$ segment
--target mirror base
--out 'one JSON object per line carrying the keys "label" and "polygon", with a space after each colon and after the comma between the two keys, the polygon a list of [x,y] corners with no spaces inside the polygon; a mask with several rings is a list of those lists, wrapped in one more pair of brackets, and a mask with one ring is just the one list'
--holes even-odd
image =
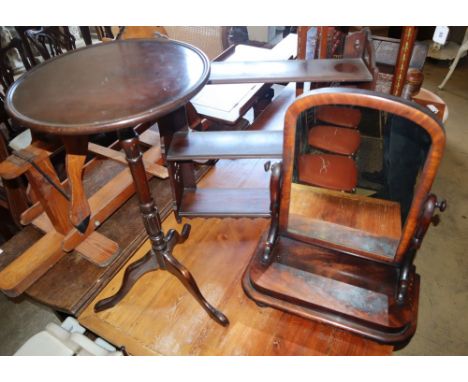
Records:
{"label": "mirror base", "polygon": [[285,236],[280,236],[273,249],[274,261],[268,266],[263,265],[261,261],[265,243],[265,236],[260,240],[255,253],[243,277],[243,288],[247,295],[259,305],[264,305],[347,330],[382,343],[395,344],[409,340],[416,330],[419,292],[419,276],[412,267],[407,297],[405,303],[397,303],[396,296],[399,277],[398,268],[392,265],[371,261],[295,240]]}

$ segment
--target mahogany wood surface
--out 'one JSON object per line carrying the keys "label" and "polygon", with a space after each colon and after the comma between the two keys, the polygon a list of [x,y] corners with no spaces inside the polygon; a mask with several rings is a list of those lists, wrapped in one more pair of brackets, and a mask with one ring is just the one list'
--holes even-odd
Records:
{"label": "mahogany wood surface", "polygon": [[283,135],[282,131],[272,131],[267,133],[258,131],[232,131],[212,132],[209,131],[205,132],[179,132],[174,135],[171,146],[168,152],[167,160],[201,160],[230,158],[232,159],[264,157],[265,158],[281,158],[283,146]]}
{"label": "mahogany wood surface", "polygon": [[[174,248],[188,239],[191,226],[186,223],[180,231],[171,229],[163,233],[160,214],[150,191],[142,158],[142,154],[137,135],[132,128],[118,133],[120,143],[125,152],[128,165],[132,175],[139,204],[140,210],[146,233],[151,243],[151,248],[143,258],[132,263],[126,268],[121,286],[116,293],[98,301],[94,308],[96,312],[110,309],[120,302],[131,290],[134,285],[146,274],[156,271],[167,271],[180,281],[211,318],[223,326],[229,325],[229,321],[223,313],[215,308],[204,296],[200,290],[195,279],[187,268],[173,256]],[[169,119],[175,122],[181,117],[179,110],[174,114],[168,115]],[[178,123],[173,128],[185,127],[185,123]],[[179,122],[186,122],[185,118],[180,118]]]}
{"label": "mahogany wood surface", "polygon": [[47,61],[24,74],[21,78],[12,85],[7,94],[5,106],[10,115],[25,127],[56,134],[71,135],[79,135],[109,131],[127,127],[133,127],[142,122],[153,121],[178,107],[183,105],[204,86],[208,78],[209,64],[207,57],[199,50],[185,43],[162,39],[143,40],[133,39],[93,45],[67,53]]}
{"label": "mahogany wood surface", "polygon": [[[177,280],[165,273],[156,272],[145,275],[118,305],[107,311],[95,313],[91,303],[78,317],[81,324],[114,344],[124,345],[131,354],[140,355],[390,355],[392,346],[384,346],[330,326],[307,320],[269,308],[260,308],[245,295],[241,286],[242,274],[255,248],[257,241],[268,225],[268,219],[203,219],[191,219],[192,233],[185,243],[175,249],[174,256],[190,268],[206,298],[222,310],[230,320],[229,327],[221,327],[207,317],[204,311]],[[199,184],[200,188],[215,187],[244,187],[249,188],[267,186],[270,175],[263,170],[264,159],[242,159],[238,160],[220,160]],[[96,301],[115,292],[119,286],[123,273],[123,269],[97,297]],[[163,229],[180,228],[171,214],[163,223]],[[131,262],[143,256],[150,247],[147,241],[132,258]]]}
{"label": "mahogany wood surface", "polygon": [[[135,191],[140,199],[152,200],[148,190],[147,177],[144,170],[141,151],[135,158],[127,158],[130,169],[122,172],[87,200],[81,177],[88,148],[86,134],[116,130],[128,127],[130,132],[135,125],[162,117],[175,110],[182,110],[185,103],[205,85],[209,71],[209,65],[206,57],[201,51],[186,44],[164,40],[132,40],[127,42],[91,46],[48,61],[22,76],[10,89],[7,95],[6,107],[13,119],[34,130],[62,135],[67,153],[67,172],[70,189],[68,194],[63,192],[52,167],[44,168],[49,173],[49,182],[45,183],[33,170],[26,172],[29,180],[40,199],[42,206],[59,234],[63,236],[62,250],[69,252],[85,242],[98,226],[122,205]],[[97,263],[110,261],[109,254],[117,251],[118,245],[110,241],[94,240],[81,246],[80,253]],[[162,156],[160,147],[150,149],[144,154],[148,162],[154,162]],[[177,276],[185,274],[183,267],[169,260],[168,270],[174,269]],[[29,269],[35,278],[27,286],[45,272],[45,267],[38,265],[38,269]],[[183,128],[186,124],[173,124],[165,131],[166,139],[173,130]],[[36,166],[47,164],[45,159]],[[133,171],[137,164],[140,170]],[[168,235],[168,242],[174,238]],[[47,230],[47,225],[39,224]],[[18,262],[13,262],[9,270]]]}
{"label": "mahogany wood surface", "polygon": [[280,93],[260,115],[254,121],[248,130],[261,130],[265,131],[276,130],[283,131],[285,115],[288,108],[296,98],[295,91],[295,83],[290,83],[283,89],[282,89]]}
{"label": "mahogany wood surface", "polygon": [[393,262],[394,258],[401,236],[401,226],[400,207],[398,203],[375,198],[364,197],[360,195],[344,193],[306,185],[302,185],[293,183],[291,187],[291,195],[289,225],[289,230],[300,236],[315,239],[323,244],[329,243],[337,246],[346,251],[364,253],[368,256],[375,257],[388,262]]}
{"label": "mahogany wood surface", "polygon": [[340,191],[353,192],[357,186],[358,180],[358,169],[354,160],[346,156],[323,153],[318,153],[316,154],[304,154],[299,157],[297,166],[299,181],[307,184],[331,189]]}
{"label": "mahogany wood surface", "polygon": [[448,108],[446,102],[440,97],[436,94],[422,87],[419,92],[412,97],[413,101],[423,106],[427,106],[432,105],[436,107],[437,111],[435,114],[441,121],[445,122],[448,117]]}
{"label": "mahogany wood surface", "polygon": [[330,250],[328,246],[314,246],[289,237],[280,236],[274,246],[273,254],[277,260],[267,267],[260,263],[264,247],[264,238],[260,241],[255,254],[246,272],[243,282],[245,292],[256,301],[310,319],[332,324],[337,327],[346,329],[384,343],[396,343],[407,339],[415,332],[418,306],[419,286],[419,276],[412,273],[408,291],[409,299],[403,304],[397,304],[395,291],[398,285],[398,271],[395,267],[374,262]]}
{"label": "mahogany wood surface", "polygon": [[411,59],[415,41],[417,29],[413,26],[404,26],[402,30],[402,35],[399,48],[397,60],[395,66],[395,70],[394,75],[392,81],[391,94],[399,97],[402,93]]}
{"label": "mahogany wood surface", "polygon": [[285,120],[284,148],[283,159],[284,179],[282,191],[283,200],[281,206],[280,226],[283,232],[287,232],[288,222],[288,210],[290,201],[294,155],[296,122],[300,113],[313,107],[329,105],[338,105],[359,106],[373,108],[403,117],[419,125],[428,133],[432,140],[429,152],[417,185],[415,189],[413,201],[402,231],[402,235],[394,259],[395,263],[401,263],[406,252],[411,245],[411,241],[416,229],[420,212],[432,185],[445,147],[445,134],[442,124],[429,111],[414,103],[392,96],[379,93],[378,98],[374,93],[359,89],[339,88],[329,88],[315,90],[297,99],[295,103],[288,108]]}
{"label": "mahogany wood surface", "polygon": [[220,62],[213,62],[211,65],[211,71],[208,84],[261,83],[282,83],[307,81],[316,82],[361,82],[372,81],[373,77],[364,62],[361,58],[354,59],[331,59],[272,61]]}
{"label": "mahogany wood surface", "polygon": [[[273,100],[253,123],[250,127],[249,131],[241,132],[196,133],[193,148],[191,138],[185,139],[192,136],[185,133],[177,133],[174,137],[174,149],[171,144],[168,158],[172,160],[174,152],[179,156],[175,158],[185,160],[180,162],[167,162],[174,163],[172,172],[178,175],[172,177],[176,213],[181,216],[241,216],[245,214],[249,216],[269,216],[269,202],[268,181],[262,183],[263,189],[253,190],[255,199],[259,203],[251,203],[249,192],[240,190],[236,193],[233,189],[239,187],[238,183],[229,190],[230,181],[243,175],[236,173],[240,170],[250,173],[257,162],[241,161],[221,161],[228,164],[237,163],[233,167],[228,179],[215,185],[213,189],[206,189],[200,190],[190,178],[191,166],[186,160],[195,158],[191,156],[182,156],[181,153],[197,154],[199,158],[213,159],[217,153],[222,158],[260,157],[275,155],[259,160],[264,164],[268,160],[281,155],[282,149],[276,145],[282,141],[285,111],[295,98],[294,84],[291,83],[282,90],[278,97]],[[268,173],[264,172],[256,175],[261,179]],[[231,203],[225,203],[227,197]],[[216,170],[222,165],[218,163]],[[216,189],[221,185],[222,190]],[[271,144],[269,148],[265,143]],[[196,194],[201,191],[200,195]]]}
{"label": "mahogany wood surface", "polygon": [[315,148],[326,152],[337,153],[337,154],[351,156],[355,154],[359,147],[361,142],[361,137],[359,132],[355,130],[337,127],[338,126],[318,125],[310,129],[308,135],[308,144]]}
{"label": "mahogany wood surface", "polygon": [[[288,109],[285,120],[283,159],[283,183],[275,192],[281,198],[279,217],[271,221],[270,232],[279,224],[278,234],[260,239],[253,258],[246,271],[243,283],[246,293],[256,302],[308,318],[328,323],[385,343],[396,343],[408,340],[416,329],[419,288],[419,278],[413,264],[414,256],[425,232],[436,208],[445,209],[445,202],[437,202],[437,198],[429,192],[439,164],[445,143],[444,131],[438,120],[418,105],[390,96],[368,91],[343,88],[330,88],[313,91],[297,99]],[[296,128],[303,112],[327,105],[339,105],[368,107],[406,118],[428,133],[432,141],[429,153],[415,189],[415,194],[409,215],[402,230],[398,204],[360,196],[335,193],[292,183],[294,168],[298,160],[296,150],[300,145]]]}
{"label": "mahogany wood surface", "polygon": [[[264,108],[265,100],[270,100],[265,96],[270,92],[271,84],[254,83],[244,84],[230,84],[208,85],[203,88],[191,101],[198,113],[205,116],[210,119],[221,121],[222,123],[231,125],[235,123],[253,106],[254,108],[254,117],[257,118],[258,110]],[[271,49],[242,45],[233,45],[220,55],[213,60],[215,61],[240,61],[266,59],[286,60],[296,56],[297,40],[297,35],[290,34]]]}
{"label": "mahogany wood surface", "polygon": [[222,217],[234,216],[265,217],[270,217],[270,199],[269,192],[266,188],[254,189],[235,189],[223,188],[219,189],[215,188],[208,189],[204,188],[199,188],[195,191],[185,190],[182,200],[179,215],[189,217],[193,216]]}

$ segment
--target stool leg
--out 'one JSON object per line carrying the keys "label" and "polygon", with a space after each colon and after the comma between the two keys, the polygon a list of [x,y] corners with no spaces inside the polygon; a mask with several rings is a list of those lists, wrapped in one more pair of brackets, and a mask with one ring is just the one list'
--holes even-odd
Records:
{"label": "stool leg", "polygon": [[147,180],[138,138],[132,128],[119,132],[120,142],[126,154],[126,158],[135,184],[136,191],[145,228],[151,242],[152,249],[147,255],[127,268],[121,288],[116,294],[97,303],[94,311],[104,310],[113,306],[122,299],[141,276],[148,272],[159,269],[166,270],[175,275],[184,285],[213,319],[225,327],[229,322],[223,314],[208,303],[201,293],[193,277],[187,269],[173,257],[172,252],[175,245],[183,243],[188,237],[190,230],[189,224],[184,226],[181,234],[171,229],[166,236],[163,232],[159,213],[150,192]]}

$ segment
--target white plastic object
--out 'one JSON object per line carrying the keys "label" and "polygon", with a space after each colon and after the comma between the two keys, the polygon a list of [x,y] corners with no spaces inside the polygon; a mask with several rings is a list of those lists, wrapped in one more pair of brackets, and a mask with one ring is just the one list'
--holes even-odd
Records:
{"label": "white plastic object", "polygon": [[61,327],[71,333],[77,333],[84,334],[86,330],[83,326],[80,325],[78,321],[74,318],[70,316],[69,316],[62,322]]}
{"label": "white plastic object", "polygon": [[437,26],[435,29],[435,31],[433,37],[433,41],[441,45],[445,45],[446,42],[448,37],[449,32],[449,28],[446,26]]}
{"label": "white plastic object", "polygon": [[50,356],[67,356],[74,355],[79,349],[79,345],[70,341],[70,333],[61,327],[54,323],[48,323],[45,330],[38,333],[32,337],[24,344],[20,348],[14,355],[17,356],[35,356],[39,355]]}
{"label": "white plastic object", "polygon": [[439,110],[435,105],[430,104],[426,106],[428,107],[427,108],[432,112],[435,114],[436,114],[440,111]]}
{"label": "white plastic object", "polygon": [[36,356],[40,355],[49,356],[69,356],[74,355],[85,356],[98,355],[102,356],[113,355],[119,356],[123,355],[121,351],[117,351],[117,349],[99,337],[94,342],[84,335],[86,329],[80,325],[78,321],[72,317],[67,317],[61,326],[54,323],[47,324],[45,330],[38,333],[32,337],[22,345],[14,355],[17,356]]}
{"label": "white plastic object", "polygon": [[10,148],[16,151],[22,150],[23,149],[30,145],[32,141],[32,138],[30,129],[27,129],[18,135],[13,139],[8,144]]}

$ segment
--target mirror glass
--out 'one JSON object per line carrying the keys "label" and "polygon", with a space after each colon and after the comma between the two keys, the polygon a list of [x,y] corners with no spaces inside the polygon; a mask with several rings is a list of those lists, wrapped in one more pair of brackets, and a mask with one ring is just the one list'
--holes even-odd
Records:
{"label": "mirror glass", "polygon": [[429,134],[421,127],[404,118],[373,109],[352,107],[344,105],[328,105],[310,109],[302,113],[297,121],[294,162],[288,223],[288,233],[346,252],[392,260],[394,257],[413,198],[414,191],[426,159],[431,142]]}

